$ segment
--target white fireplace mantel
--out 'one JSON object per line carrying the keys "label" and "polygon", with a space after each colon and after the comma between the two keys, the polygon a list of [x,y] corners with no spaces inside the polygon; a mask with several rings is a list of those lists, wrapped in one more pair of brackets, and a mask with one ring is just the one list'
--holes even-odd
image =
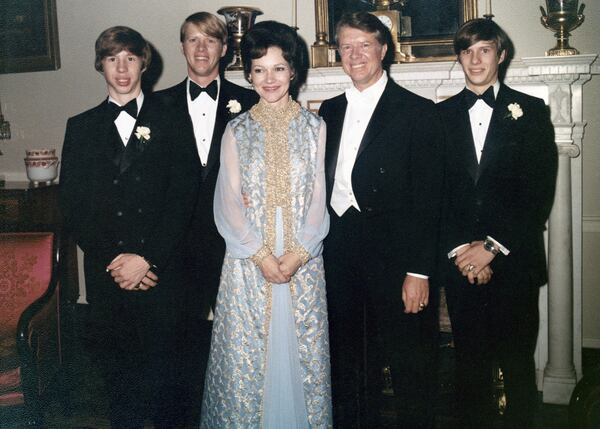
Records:
{"label": "white fireplace mantel", "polygon": [[[555,141],[559,150],[559,167],[555,200],[548,226],[547,240],[549,268],[549,282],[540,292],[540,326],[536,359],[539,390],[543,391],[544,403],[567,404],[577,381],[582,375],[581,349],[582,343],[582,161],[581,155],[586,122],[582,116],[583,96],[583,85],[594,75],[600,74],[600,62],[595,54],[563,57],[531,57],[512,61],[503,82],[514,88],[543,99],[550,106],[551,118],[555,128]],[[391,77],[405,88],[438,102],[457,93],[464,87],[464,76],[460,65],[453,61],[393,65],[390,70]],[[340,67],[311,69],[299,97],[304,107],[317,110],[322,100],[332,97],[350,87],[351,82]],[[227,74],[228,78],[242,85],[247,85],[240,71]]]}

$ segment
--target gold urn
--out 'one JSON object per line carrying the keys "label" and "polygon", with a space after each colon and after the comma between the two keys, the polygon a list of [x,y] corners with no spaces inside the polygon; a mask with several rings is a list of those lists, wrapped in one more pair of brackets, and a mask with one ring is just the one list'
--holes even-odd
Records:
{"label": "gold urn", "polygon": [[579,54],[579,51],[569,45],[570,32],[580,26],[583,22],[585,18],[583,11],[586,5],[582,3],[579,7],[578,0],[546,0],[547,14],[542,5],[540,8],[542,14],[541,19],[542,24],[547,28],[555,32],[555,36],[557,39],[557,46],[545,52],[547,56],[566,56]]}

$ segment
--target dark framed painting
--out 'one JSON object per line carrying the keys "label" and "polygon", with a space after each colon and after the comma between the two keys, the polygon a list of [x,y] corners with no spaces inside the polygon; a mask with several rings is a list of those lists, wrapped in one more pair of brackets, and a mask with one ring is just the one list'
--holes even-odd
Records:
{"label": "dark framed painting", "polygon": [[8,73],[29,72],[49,70],[55,70],[60,68],[60,62],[56,8],[56,0],[0,0],[0,73]]}
{"label": "dark framed painting", "polygon": [[[334,36],[336,23],[344,12],[366,11],[375,12],[390,29],[398,29],[397,34],[393,35],[395,43],[399,43],[401,62],[424,61],[436,61],[454,58],[452,43],[454,34],[462,23],[477,16],[477,0],[391,0],[387,2],[379,0],[315,0],[315,4],[317,28],[317,43],[321,40],[327,40],[331,48],[335,48]],[[388,4],[386,11],[396,11],[389,13],[389,17],[382,17],[381,10],[377,11],[377,4]],[[392,19],[399,21],[392,24]]]}

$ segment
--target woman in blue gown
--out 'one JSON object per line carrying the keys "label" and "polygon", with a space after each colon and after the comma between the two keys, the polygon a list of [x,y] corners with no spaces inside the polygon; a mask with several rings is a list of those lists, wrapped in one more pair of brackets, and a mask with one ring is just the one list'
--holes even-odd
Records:
{"label": "woman in blue gown", "polygon": [[227,247],[217,301],[201,419],[201,428],[326,428],[332,426],[328,329],[322,249],[322,241],[328,232],[329,219],[326,207],[324,163],[325,139],[325,124],[320,118],[302,107],[290,97],[290,86],[297,84],[303,51],[295,31],[286,25],[272,21],[257,23],[247,34],[242,43],[242,55],[246,77],[261,97],[258,104],[229,123],[222,139],[221,165],[215,193],[215,221]]}

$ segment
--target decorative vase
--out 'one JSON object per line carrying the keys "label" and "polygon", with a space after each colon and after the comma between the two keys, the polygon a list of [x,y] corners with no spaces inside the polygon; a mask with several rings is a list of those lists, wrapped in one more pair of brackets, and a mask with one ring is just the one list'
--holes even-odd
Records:
{"label": "decorative vase", "polygon": [[239,70],[243,69],[240,46],[243,35],[252,27],[257,16],[262,14],[261,10],[256,8],[239,6],[234,6],[230,7],[223,7],[216,12],[224,16],[228,30],[229,36],[229,44],[233,49],[234,56],[233,61],[227,68],[229,70]]}
{"label": "decorative vase", "polygon": [[26,149],[26,156],[24,159],[28,179],[36,186],[37,186],[41,183],[48,185],[58,176],[58,168],[59,162],[58,158],[55,154],[56,149]]}
{"label": "decorative vase", "polygon": [[542,14],[541,21],[545,27],[555,32],[555,36],[557,39],[557,46],[545,52],[547,56],[566,56],[579,54],[579,51],[569,45],[570,32],[580,26],[583,22],[585,18],[583,11],[585,7],[583,3],[578,7],[578,0],[546,0],[547,14],[542,5],[540,8]]}

